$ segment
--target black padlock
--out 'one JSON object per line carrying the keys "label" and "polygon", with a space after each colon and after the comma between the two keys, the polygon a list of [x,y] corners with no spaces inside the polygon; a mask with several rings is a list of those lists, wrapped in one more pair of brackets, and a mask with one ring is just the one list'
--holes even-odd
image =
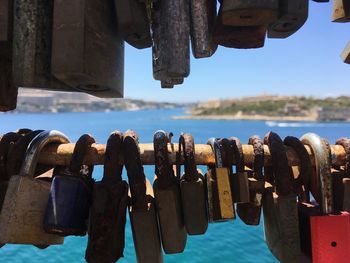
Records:
{"label": "black padlock", "polygon": [[12,51],[13,43],[12,39],[13,27],[13,0],[2,0],[0,3],[0,111],[8,111],[12,110],[16,108],[17,100],[17,87],[14,85],[12,73]]}
{"label": "black padlock", "polygon": [[168,152],[168,148],[169,136],[163,131],[157,131],[154,135],[153,143],[154,145],[155,169],[155,179],[153,185],[155,196],[158,217],[160,226],[162,243],[164,252],[168,254],[183,252],[185,248],[187,239],[187,235],[183,219],[182,203],[181,198],[180,186],[178,178],[175,175],[172,166],[169,161]]}
{"label": "black padlock", "polygon": [[218,17],[215,24],[213,35],[213,39],[216,44],[226,47],[231,48],[245,49],[256,48],[260,48],[264,46],[266,35],[267,29],[266,25],[260,26],[239,27],[233,26],[227,26],[222,23],[222,7],[220,7]]}
{"label": "black padlock", "polygon": [[181,134],[179,141],[179,154],[181,157],[181,149],[183,149],[184,167],[185,171],[180,181],[180,185],[185,226],[188,234],[191,235],[200,235],[205,233],[208,227],[207,203],[204,177],[201,172],[197,170],[195,159],[195,146],[193,136],[190,134]]}
{"label": "black padlock", "polygon": [[89,211],[91,205],[93,188],[94,182],[92,178],[93,167],[92,165],[88,166],[83,163],[91,146],[95,141],[93,137],[87,134],[83,134],[76,143],[70,163],[69,167],[56,167],[55,169],[48,202],[46,209],[43,225],[44,230],[48,233],[64,236],[72,235],[83,236],[86,234],[87,230]]}
{"label": "black padlock", "polygon": [[192,49],[192,52],[195,58],[201,58],[210,57],[214,54],[217,49],[217,44],[214,43],[212,38],[213,36],[213,31],[217,14],[216,6],[217,0],[190,0],[190,22],[191,24],[190,29]]}
{"label": "black padlock", "polygon": [[52,74],[58,79],[67,85],[77,90],[83,91],[101,97],[123,97],[124,52],[124,43],[118,32],[113,1],[87,0],[78,0],[76,1],[64,0],[54,2],[54,14],[52,40],[52,57],[51,61],[52,69]]}
{"label": "black padlock", "polygon": [[249,140],[248,144],[253,146],[254,152],[254,158],[253,167],[252,171],[248,172],[249,187],[250,197],[250,203],[245,203],[237,204],[236,211],[238,215],[245,224],[250,225],[260,225],[261,210],[262,204],[262,199],[265,187],[265,181],[263,176],[264,160],[264,147],[263,143],[258,136],[251,136]]}
{"label": "black padlock", "polygon": [[290,36],[299,30],[305,23],[308,17],[308,12],[309,0],[279,0],[279,12],[278,19],[270,24],[269,24],[267,37],[271,38],[286,38]]}
{"label": "black padlock", "polygon": [[125,231],[126,215],[128,196],[128,186],[127,182],[122,180],[122,172],[123,166],[122,164],[123,152],[122,148],[123,138],[121,133],[117,131],[111,134],[107,143],[105,155],[103,179],[99,182],[95,183],[93,192],[92,205],[90,210],[88,234],[88,245],[85,254],[86,261],[90,263],[96,262],[116,262],[123,254],[125,242]]}
{"label": "black padlock", "polygon": [[125,41],[134,47],[141,49],[151,47],[152,43],[150,28],[150,23],[148,18],[147,9],[148,1],[132,0],[114,0],[116,11],[118,26],[118,28]]}
{"label": "black padlock", "polygon": [[152,186],[145,176],[143,167],[141,162],[140,151],[138,144],[138,136],[136,132],[128,131],[124,135],[123,145],[124,155],[124,160],[130,187],[131,197],[130,202],[129,213],[133,237],[134,245],[138,262],[150,262],[159,263],[163,262],[163,257],[161,249],[160,234],[157,219],[154,196]]}

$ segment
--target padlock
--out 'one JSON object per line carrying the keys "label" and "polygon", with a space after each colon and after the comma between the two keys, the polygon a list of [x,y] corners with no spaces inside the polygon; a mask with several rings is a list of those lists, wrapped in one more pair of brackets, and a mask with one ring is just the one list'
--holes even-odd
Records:
{"label": "padlock", "polygon": [[151,47],[152,43],[151,35],[150,30],[150,23],[148,17],[147,10],[148,0],[144,1],[136,0],[114,0],[116,12],[118,28],[125,41],[135,48],[141,49]]}
{"label": "padlock", "polygon": [[312,255],[312,262],[318,263],[321,262],[348,262],[348,250],[350,243],[350,217],[349,213],[341,211],[335,211],[333,204],[331,169],[332,162],[330,146],[326,140],[322,139],[317,135],[313,133],[308,133],[302,136],[301,140],[303,143],[311,148],[315,158],[316,169],[314,174],[319,182],[321,200],[319,204],[320,213],[312,213],[308,214],[308,210],[304,211],[304,217],[309,218],[310,232],[305,234],[310,236],[310,244]]}
{"label": "padlock", "polygon": [[269,24],[277,19],[278,13],[279,1],[277,0],[222,0],[222,22],[224,25],[237,26],[256,26],[265,25]]}
{"label": "padlock", "polygon": [[250,199],[250,203],[240,203],[236,205],[236,211],[238,215],[243,222],[248,225],[259,225],[260,223],[261,212],[262,202],[262,197],[264,192],[265,186],[265,181],[263,176],[264,160],[264,147],[263,143],[258,136],[252,136],[249,140],[248,144],[252,145],[254,150],[254,155],[253,170],[247,173],[249,177],[248,179],[249,185]]}
{"label": "padlock", "polygon": [[215,24],[213,35],[213,41],[217,44],[229,48],[247,49],[254,48],[260,48],[264,46],[266,35],[267,29],[266,25],[261,26],[237,27],[224,25],[222,22],[222,7],[220,7],[218,17]]}
{"label": "padlock", "polygon": [[[168,1],[158,1],[154,3],[152,11],[152,30],[153,46],[152,51],[153,55],[153,75],[154,79],[168,82],[171,80],[180,80],[188,76],[190,71],[190,53],[189,49],[190,27],[190,13],[188,1],[184,0],[170,0]],[[162,86],[168,88],[172,85],[166,85]]]}
{"label": "padlock", "polygon": [[187,232],[190,235],[200,235],[205,233],[208,227],[208,223],[207,204],[204,177],[201,172],[197,169],[195,161],[195,148],[194,139],[191,134],[181,134],[179,141],[179,153],[181,156],[181,149],[183,149],[184,167],[185,172],[181,178],[180,183],[184,221]]}
{"label": "padlock", "polygon": [[300,29],[305,23],[308,17],[309,0],[279,0],[279,10],[278,19],[269,24],[268,28],[268,32],[267,34],[268,38],[286,38],[292,35]]}
{"label": "padlock", "polygon": [[343,207],[344,211],[346,211],[350,213],[350,178],[345,178],[343,179],[344,191],[344,196]]}
{"label": "padlock", "polygon": [[67,85],[75,89],[101,97],[123,97],[124,52],[124,43],[118,32],[116,25],[116,19],[114,9],[114,5],[112,1],[87,0],[79,0],[73,2],[69,0],[61,0],[59,1],[54,1],[54,12],[52,42],[52,57],[51,61],[52,69],[52,74],[58,79]]}
{"label": "padlock", "polygon": [[163,249],[166,254],[181,253],[184,251],[187,239],[187,235],[184,223],[179,179],[175,175],[172,166],[169,161],[168,152],[168,148],[169,136],[163,131],[159,130],[154,135],[153,143],[154,145],[155,171],[155,179],[153,185],[160,230]]}
{"label": "padlock", "polygon": [[214,54],[217,49],[217,44],[214,43],[212,38],[213,36],[213,31],[217,14],[216,5],[216,0],[190,0],[190,31],[192,48],[192,52],[195,58],[201,58],[210,57]]}
{"label": "padlock", "polygon": [[13,43],[12,39],[13,19],[13,0],[1,0],[0,3],[0,110],[1,112],[13,110],[16,108],[18,88],[13,84],[12,69],[12,49]]}
{"label": "padlock", "polygon": [[92,200],[92,194],[94,182],[92,178],[93,166],[84,164],[85,159],[91,146],[95,141],[93,137],[87,134],[83,134],[78,140],[75,145],[72,157],[71,158],[69,167],[60,167],[55,169],[49,197],[47,204],[43,225],[44,229],[48,233],[64,236],[74,235],[79,236],[83,236],[86,234],[90,207]]}
{"label": "padlock", "polygon": [[45,233],[42,225],[46,206],[50,191],[50,184],[49,182],[33,178],[39,155],[44,146],[53,143],[68,143],[69,139],[62,133],[54,131],[44,131],[35,137],[28,147],[24,161],[18,175],[12,175],[10,178],[4,201],[2,210],[0,214],[0,243],[21,244],[31,244],[44,247],[48,245],[63,244],[63,238],[55,235]]}
{"label": "padlock", "polygon": [[264,221],[265,237],[268,247],[274,256],[280,261],[285,263],[300,262],[301,254],[300,245],[299,228],[298,213],[296,195],[293,190],[293,178],[291,169],[288,165],[288,161],[284,144],[280,137],[276,133],[270,132],[264,137],[264,143],[269,146],[272,162],[272,169],[264,172],[266,173],[271,171],[273,173],[274,185],[266,189],[263,198],[263,207]]}
{"label": "padlock", "polygon": [[221,222],[235,219],[235,213],[233,197],[232,190],[233,188],[231,180],[231,174],[230,167],[224,166],[223,159],[223,141],[226,141],[226,145],[228,143],[227,139],[220,139],[210,138],[207,143],[211,146],[215,157],[215,165],[208,166],[208,170],[205,176],[206,180],[207,187],[208,203],[208,210],[209,222]]}
{"label": "padlock", "polygon": [[238,204],[243,203],[249,203],[250,201],[249,183],[248,176],[248,171],[245,170],[244,162],[243,149],[239,139],[235,137],[231,137],[229,140],[229,151],[226,151],[224,162],[228,166],[232,169],[233,159],[236,161],[236,169],[235,173],[230,173],[232,174],[231,178],[233,187],[233,201]]}
{"label": "padlock", "polygon": [[341,57],[344,63],[350,64],[350,42],[349,42],[343,51],[341,55]]}
{"label": "padlock", "polygon": [[122,171],[123,167],[122,163],[123,153],[122,148],[123,138],[121,133],[117,131],[111,134],[108,140],[106,148],[104,166],[104,171],[102,180],[94,185],[92,205],[90,211],[88,233],[88,243],[85,255],[86,261],[90,263],[95,262],[115,262],[123,256],[125,241],[125,231],[126,215],[128,196],[128,186],[127,182],[122,180]]}
{"label": "padlock", "polygon": [[133,238],[137,261],[141,263],[143,262],[162,263],[163,259],[161,248],[160,235],[156,212],[154,195],[152,187],[149,181],[146,179],[141,161],[139,145],[138,144],[138,135],[132,131],[127,131],[124,135],[123,146],[124,160],[130,187],[131,197],[130,202],[129,213]]}
{"label": "padlock", "polygon": [[350,22],[350,1],[348,0],[333,0],[333,10],[332,21],[335,22]]}
{"label": "padlock", "polygon": [[311,0],[318,3],[324,3],[329,2],[329,0]]}

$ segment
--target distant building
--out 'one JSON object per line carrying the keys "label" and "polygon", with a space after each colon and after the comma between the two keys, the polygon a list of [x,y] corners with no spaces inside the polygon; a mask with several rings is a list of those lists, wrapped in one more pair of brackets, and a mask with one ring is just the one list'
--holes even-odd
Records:
{"label": "distant building", "polygon": [[293,116],[298,116],[302,115],[302,112],[300,106],[298,104],[288,103],[287,103],[284,108],[284,112],[286,115]]}
{"label": "distant building", "polygon": [[325,108],[320,108],[318,112],[318,120],[323,121],[349,121],[350,119],[350,108],[327,108],[323,107]]}

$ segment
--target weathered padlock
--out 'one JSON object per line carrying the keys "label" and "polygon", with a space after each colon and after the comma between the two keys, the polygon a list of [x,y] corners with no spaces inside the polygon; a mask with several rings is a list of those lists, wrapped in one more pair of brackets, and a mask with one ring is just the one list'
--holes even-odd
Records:
{"label": "weathered padlock", "polygon": [[[305,144],[311,147],[313,153],[315,158],[316,167],[315,174],[318,180],[321,199],[319,206],[321,214],[309,214],[310,232],[305,235],[310,235],[312,258],[312,262],[318,263],[321,262],[348,262],[348,250],[350,243],[350,218],[349,213],[341,211],[335,211],[333,204],[332,190],[331,167],[332,163],[331,158],[331,151],[328,143],[317,135],[312,133],[308,133],[302,136],[301,141]],[[303,216],[308,217],[307,210]]]}
{"label": "weathered padlock", "polygon": [[202,173],[197,169],[195,161],[195,146],[193,136],[190,134],[181,134],[179,141],[179,153],[181,157],[181,148],[183,148],[184,168],[185,172],[181,178],[180,183],[184,221],[187,232],[190,235],[200,235],[205,233],[208,227],[207,203],[206,196],[206,187]]}
{"label": "weathered padlock", "polygon": [[147,10],[148,0],[144,1],[136,0],[114,0],[117,18],[118,28],[125,41],[134,47],[140,49],[151,47],[152,43],[151,35],[150,30],[150,23],[148,17]]}
{"label": "weathered padlock", "polygon": [[187,239],[187,235],[184,223],[183,216],[181,196],[179,180],[175,176],[172,166],[169,161],[168,152],[168,148],[169,136],[162,130],[155,132],[153,141],[154,147],[155,169],[155,179],[153,185],[155,195],[156,205],[160,228],[161,238],[164,252],[167,254],[180,253],[184,251]]}
{"label": "weathered padlock", "polygon": [[341,57],[344,63],[350,64],[350,42],[349,42],[343,51],[341,55]]}
{"label": "weathered padlock", "polygon": [[243,149],[239,139],[235,137],[231,137],[229,140],[229,148],[225,155],[224,162],[228,166],[232,169],[233,159],[235,159],[236,163],[236,169],[235,173],[232,173],[231,180],[232,178],[233,192],[233,199],[234,203],[249,203],[250,201],[249,183],[248,178],[248,171],[245,170],[244,162]]}
{"label": "weathered padlock", "polygon": [[113,1],[85,0],[72,1],[68,0],[61,0],[59,1],[54,1],[54,14],[52,40],[52,56],[51,60],[52,70],[52,74],[58,79],[67,85],[77,90],[83,91],[101,97],[123,97],[124,52],[124,43],[119,35],[116,24],[116,20]]}
{"label": "weathered padlock", "polygon": [[48,245],[63,244],[63,238],[55,235],[45,233],[42,225],[46,206],[50,191],[50,184],[49,182],[33,178],[38,158],[40,153],[44,146],[53,143],[68,143],[69,139],[63,134],[57,131],[43,131],[33,139],[27,150],[24,162],[18,175],[12,175],[10,178],[1,213],[0,214],[0,243],[23,244],[31,244],[44,247]]}
{"label": "weathered padlock", "polygon": [[124,155],[124,160],[130,187],[131,196],[129,212],[134,244],[137,260],[139,262],[163,263],[163,257],[161,249],[161,245],[159,229],[157,219],[154,196],[152,186],[145,176],[141,161],[140,150],[138,144],[138,135],[132,131],[127,131],[124,135],[123,145]]}
{"label": "weathered padlock", "polygon": [[13,0],[1,0],[0,3],[0,111],[8,111],[12,110],[16,108],[17,98],[17,87],[14,85],[12,75],[12,49],[13,43],[12,39],[13,19]]}
{"label": "weathered padlock", "polygon": [[279,1],[277,0],[222,0],[222,22],[224,25],[237,26],[255,26],[266,25],[276,20],[278,13]]}
{"label": "weathered padlock", "polygon": [[324,3],[329,2],[329,0],[311,0],[318,3]]}
{"label": "weathered padlock", "polygon": [[88,233],[88,245],[85,254],[86,261],[90,263],[96,262],[116,262],[123,255],[125,240],[125,231],[126,215],[128,196],[128,186],[127,182],[122,180],[122,173],[123,165],[121,164],[123,156],[123,152],[122,148],[123,138],[121,133],[117,131],[111,134],[107,143],[105,155],[103,179],[99,182],[95,183],[93,193],[92,204],[90,211]]}
{"label": "weathered padlock", "polygon": [[83,134],[77,141],[71,158],[69,167],[60,167],[55,169],[51,187],[50,194],[47,204],[45,215],[43,222],[43,226],[46,232],[63,236],[74,235],[79,236],[83,236],[86,234],[90,207],[91,206],[93,186],[94,182],[92,178],[93,165],[88,166],[83,164],[89,149],[95,141],[93,137],[87,134]]}
{"label": "weathered padlock", "polygon": [[190,0],[190,31],[192,48],[192,52],[195,58],[201,58],[210,57],[214,54],[217,49],[217,44],[214,43],[212,38],[213,36],[213,31],[217,14],[216,6],[217,0]]}
{"label": "weathered padlock", "polygon": [[305,23],[308,17],[309,0],[279,0],[279,10],[278,19],[269,24],[267,36],[270,38],[286,38],[290,36],[299,30]]}
{"label": "weathered padlock", "polygon": [[[266,189],[264,194],[263,201],[264,225],[266,242],[273,255],[280,261],[286,263],[290,262],[291,263],[300,262],[301,253],[300,246],[299,228],[298,213],[296,195],[293,190],[293,178],[291,169],[288,165],[288,161],[285,148],[282,140],[276,133],[270,132],[264,137],[264,143],[269,146],[272,162],[272,170],[274,181],[274,186]],[[265,171],[265,173],[270,171]]]}
{"label": "weathered padlock", "polygon": [[250,225],[259,225],[260,223],[261,212],[262,202],[262,197],[264,192],[265,186],[265,181],[263,176],[264,160],[264,147],[263,143],[258,136],[252,136],[249,140],[249,144],[253,146],[254,152],[254,157],[253,170],[248,172],[249,191],[250,193],[250,203],[239,203],[236,207],[236,211],[238,215],[245,224]]}
{"label": "weathered padlock", "polygon": [[210,138],[207,143],[211,146],[215,157],[215,165],[208,166],[208,170],[205,176],[207,185],[208,205],[208,210],[209,222],[221,222],[235,219],[235,213],[233,197],[232,190],[231,174],[230,167],[224,166],[223,161],[223,141],[229,142],[227,139],[220,139]]}
{"label": "weathered padlock", "polygon": [[267,29],[266,25],[260,26],[239,27],[223,25],[222,20],[222,5],[219,10],[218,19],[217,17],[213,33],[213,41],[217,44],[225,47],[232,48],[245,49],[256,48],[260,48],[264,46],[266,35]]}
{"label": "weathered padlock", "polygon": [[153,5],[152,14],[152,30],[153,46],[152,50],[153,56],[153,75],[154,79],[164,81],[163,87],[168,88],[172,86],[168,83],[176,84],[183,81],[182,79],[188,76],[190,71],[190,53],[189,49],[190,25],[190,13],[188,1],[184,0],[172,0],[168,1],[158,1]]}
{"label": "weathered padlock", "polygon": [[333,13],[332,18],[333,22],[350,22],[350,1],[348,0],[333,0]]}

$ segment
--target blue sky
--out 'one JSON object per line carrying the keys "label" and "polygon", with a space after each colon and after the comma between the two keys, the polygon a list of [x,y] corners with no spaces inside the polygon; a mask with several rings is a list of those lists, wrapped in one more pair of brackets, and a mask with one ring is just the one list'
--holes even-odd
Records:
{"label": "blue sky", "polygon": [[316,3],[310,0],[309,18],[305,25],[296,33],[287,39],[266,39],[265,48],[248,50],[230,49],[219,47],[216,53],[209,59],[195,59],[191,55],[191,73],[184,83],[171,90],[161,89],[159,82],[154,80],[152,76],[152,68],[151,49],[138,50],[126,44],[125,63],[125,97],[161,101],[198,101],[219,98],[225,98],[260,95],[264,93],[286,95],[311,95],[323,97],[327,96],[350,95],[350,65],[344,64],[340,58],[341,53],[350,39],[350,23],[331,23],[332,9],[332,3]]}

